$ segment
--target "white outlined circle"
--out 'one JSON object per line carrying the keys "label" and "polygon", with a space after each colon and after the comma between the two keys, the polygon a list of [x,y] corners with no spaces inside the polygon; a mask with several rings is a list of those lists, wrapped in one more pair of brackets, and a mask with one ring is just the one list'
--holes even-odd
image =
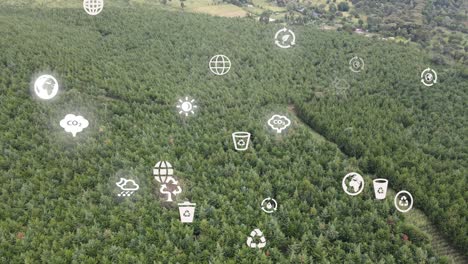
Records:
{"label": "white outlined circle", "polygon": [[40,75],[35,81],[34,85],[34,89],[33,89],[37,97],[41,99],[47,100],[51,99],[57,95],[59,89],[59,85],[57,80],[54,76],[50,75]]}
{"label": "white outlined circle", "polygon": [[[404,190],[399,192],[395,195],[394,202],[394,204],[397,210],[401,212],[405,213],[411,210],[413,205],[413,200],[414,202],[412,195],[407,191]],[[402,206],[407,207],[407,209],[400,209],[399,205]],[[403,194],[404,195],[400,198],[398,198],[398,197]],[[410,202],[407,201],[409,196]],[[408,197],[407,197],[406,195],[408,195]],[[398,204],[397,202],[398,200]]]}
{"label": "white outlined circle", "polygon": [[216,75],[220,75],[218,76],[224,75],[228,73],[231,67],[231,62],[229,58],[227,56],[223,55],[214,55],[210,60],[209,65],[210,71]]}
{"label": "white outlined circle", "polygon": [[[355,172],[353,172],[346,174],[343,178],[342,183],[342,187],[343,189],[348,195],[355,196],[359,194],[363,191],[365,183],[363,177],[359,174]],[[349,183],[346,182],[349,177],[353,177],[352,178],[349,182]],[[352,187],[352,191],[347,190]]]}
{"label": "white outlined circle", "polygon": [[421,81],[424,85],[429,87],[432,86],[437,83],[438,78],[437,75],[436,71],[430,68],[426,68],[421,74]]}
{"label": "white outlined circle", "polygon": [[349,60],[349,66],[350,70],[356,73],[357,73],[363,70],[365,65],[364,62],[364,60],[362,58],[355,56]]}
{"label": "white outlined circle", "polygon": [[275,199],[268,197],[261,202],[261,209],[265,212],[270,214],[276,211],[278,205]]}
{"label": "white outlined circle", "polygon": [[83,0],[83,7],[87,14],[94,16],[99,14],[103,10],[104,4],[104,0]]}
{"label": "white outlined circle", "polygon": [[294,33],[292,30],[285,28],[283,28],[276,32],[274,39],[275,39],[275,44],[279,47],[285,49],[290,48],[295,45],[296,38]]}

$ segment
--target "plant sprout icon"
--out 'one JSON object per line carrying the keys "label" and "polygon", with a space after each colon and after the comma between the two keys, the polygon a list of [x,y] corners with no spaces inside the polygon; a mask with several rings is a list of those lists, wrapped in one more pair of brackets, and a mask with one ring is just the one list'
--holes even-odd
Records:
{"label": "plant sprout icon", "polygon": [[119,193],[118,196],[128,197],[132,195],[135,191],[139,189],[139,185],[135,183],[135,181],[130,179],[128,180],[124,178],[120,178],[120,181],[115,184],[123,191]]}

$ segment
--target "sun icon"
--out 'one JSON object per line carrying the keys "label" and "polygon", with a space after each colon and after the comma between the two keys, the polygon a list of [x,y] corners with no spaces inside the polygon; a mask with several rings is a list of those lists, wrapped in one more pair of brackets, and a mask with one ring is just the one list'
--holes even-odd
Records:
{"label": "sun icon", "polygon": [[195,100],[188,97],[183,98],[185,99],[179,99],[179,101],[177,105],[177,107],[179,110],[179,114],[185,114],[185,116],[188,116],[190,114],[195,114],[195,112],[194,112],[197,108],[198,107],[196,104]]}

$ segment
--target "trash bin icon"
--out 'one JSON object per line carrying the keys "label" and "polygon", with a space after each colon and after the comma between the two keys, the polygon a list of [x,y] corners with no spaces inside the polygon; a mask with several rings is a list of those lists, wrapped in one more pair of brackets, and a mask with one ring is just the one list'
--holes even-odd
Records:
{"label": "trash bin icon", "polygon": [[179,208],[180,218],[182,223],[192,223],[193,221],[195,210],[196,203],[191,203],[188,201],[186,201],[186,202],[178,204]]}
{"label": "trash bin icon", "polygon": [[234,142],[235,149],[239,151],[244,151],[248,149],[248,147],[250,139],[251,134],[247,132],[235,132],[231,134]]}
{"label": "trash bin icon", "polygon": [[374,181],[373,179],[374,192],[376,199],[383,200],[381,199],[385,199],[388,185],[388,180],[384,179],[375,179]]}

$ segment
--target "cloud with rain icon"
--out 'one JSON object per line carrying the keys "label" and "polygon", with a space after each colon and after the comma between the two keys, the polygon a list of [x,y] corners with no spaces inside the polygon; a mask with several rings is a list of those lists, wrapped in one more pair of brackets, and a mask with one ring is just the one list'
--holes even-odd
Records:
{"label": "cloud with rain icon", "polygon": [[130,179],[120,178],[120,181],[115,184],[123,191],[119,193],[118,196],[123,196],[123,197],[127,196],[131,196],[135,191],[139,189],[139,185],[135,183],[135,181]]}

